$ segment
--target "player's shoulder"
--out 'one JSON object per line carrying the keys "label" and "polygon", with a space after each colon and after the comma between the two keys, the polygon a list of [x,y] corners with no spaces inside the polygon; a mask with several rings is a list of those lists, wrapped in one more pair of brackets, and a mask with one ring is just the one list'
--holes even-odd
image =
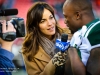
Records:
{"label": "player's shoulder", "polygon": [[87,29],[87,31],[85,35],[85,37],[87,37],[89,41],[91,44],[91,45],[95,45],[100,44],[100,21],[98,20],[97,22],[93,23],[93,25]]}

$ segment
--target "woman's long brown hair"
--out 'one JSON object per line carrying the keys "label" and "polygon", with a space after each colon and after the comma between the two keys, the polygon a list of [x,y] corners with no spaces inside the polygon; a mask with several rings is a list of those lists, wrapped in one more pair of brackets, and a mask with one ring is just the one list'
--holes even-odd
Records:
{"label": "woman's long brown hair", "polygon": [[[27,15],[26,28],[26,34],[23,44],[22,49],[22,53],[27,55],[28,60],[31,61],[32,61],[33,57],[37,52],[39,49],[39,42],[40,38],[39,38],[41,35],[39,28],[39,24],[42,19],[42,17],[44,9],[46,9],[50,11],[54,17],[55,18],[54,14],[54,10],[51,6],[44,2],[37,2],[35,3],[34,3],[28,11]],[[55,36],[56,39],[56,34],[58,33],[62,34],[59,32],[62,30],[58,25],[57,20],[56,23],[56,32],[54,36]]]}

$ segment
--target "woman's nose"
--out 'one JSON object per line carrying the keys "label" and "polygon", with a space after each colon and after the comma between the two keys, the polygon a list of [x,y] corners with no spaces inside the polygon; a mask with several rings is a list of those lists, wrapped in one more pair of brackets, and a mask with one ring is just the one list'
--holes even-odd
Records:
{"label": "woman's nose", "polygon": [[48,20],[48,25],[52,25],[52,21],[50,20]]}

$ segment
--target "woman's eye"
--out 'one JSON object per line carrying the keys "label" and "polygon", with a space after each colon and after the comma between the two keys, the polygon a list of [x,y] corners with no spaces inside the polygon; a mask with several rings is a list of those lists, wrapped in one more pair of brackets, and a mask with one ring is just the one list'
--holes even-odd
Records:
{"label": "woman's eye", "polygon": [[55,17],[51,16],[50,19],[53,19]]}
{"label": "woman's eye", "polygon": [[46,21],[43,20],[39,23],[42,23]]}

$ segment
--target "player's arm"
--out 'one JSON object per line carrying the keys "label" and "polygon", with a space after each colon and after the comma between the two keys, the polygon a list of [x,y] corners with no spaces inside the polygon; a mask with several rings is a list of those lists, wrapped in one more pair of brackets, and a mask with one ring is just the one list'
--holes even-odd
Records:
{"label": "player's arm", "polygon": [[74,75],[86,75],[86,71],[85,67],[80,58],[77,52],[76,48],[72,47],[71,46],[68,50],[69,58],[70,58],[71,66],[73,74]]}
{"label": "player's arm", "polygon": [[87,72],[88,74],[95,75],[100,75],[100,47],[96,47],[98,48],[93,48],[90,53],[90,57],[89,58],[86,66]]}

